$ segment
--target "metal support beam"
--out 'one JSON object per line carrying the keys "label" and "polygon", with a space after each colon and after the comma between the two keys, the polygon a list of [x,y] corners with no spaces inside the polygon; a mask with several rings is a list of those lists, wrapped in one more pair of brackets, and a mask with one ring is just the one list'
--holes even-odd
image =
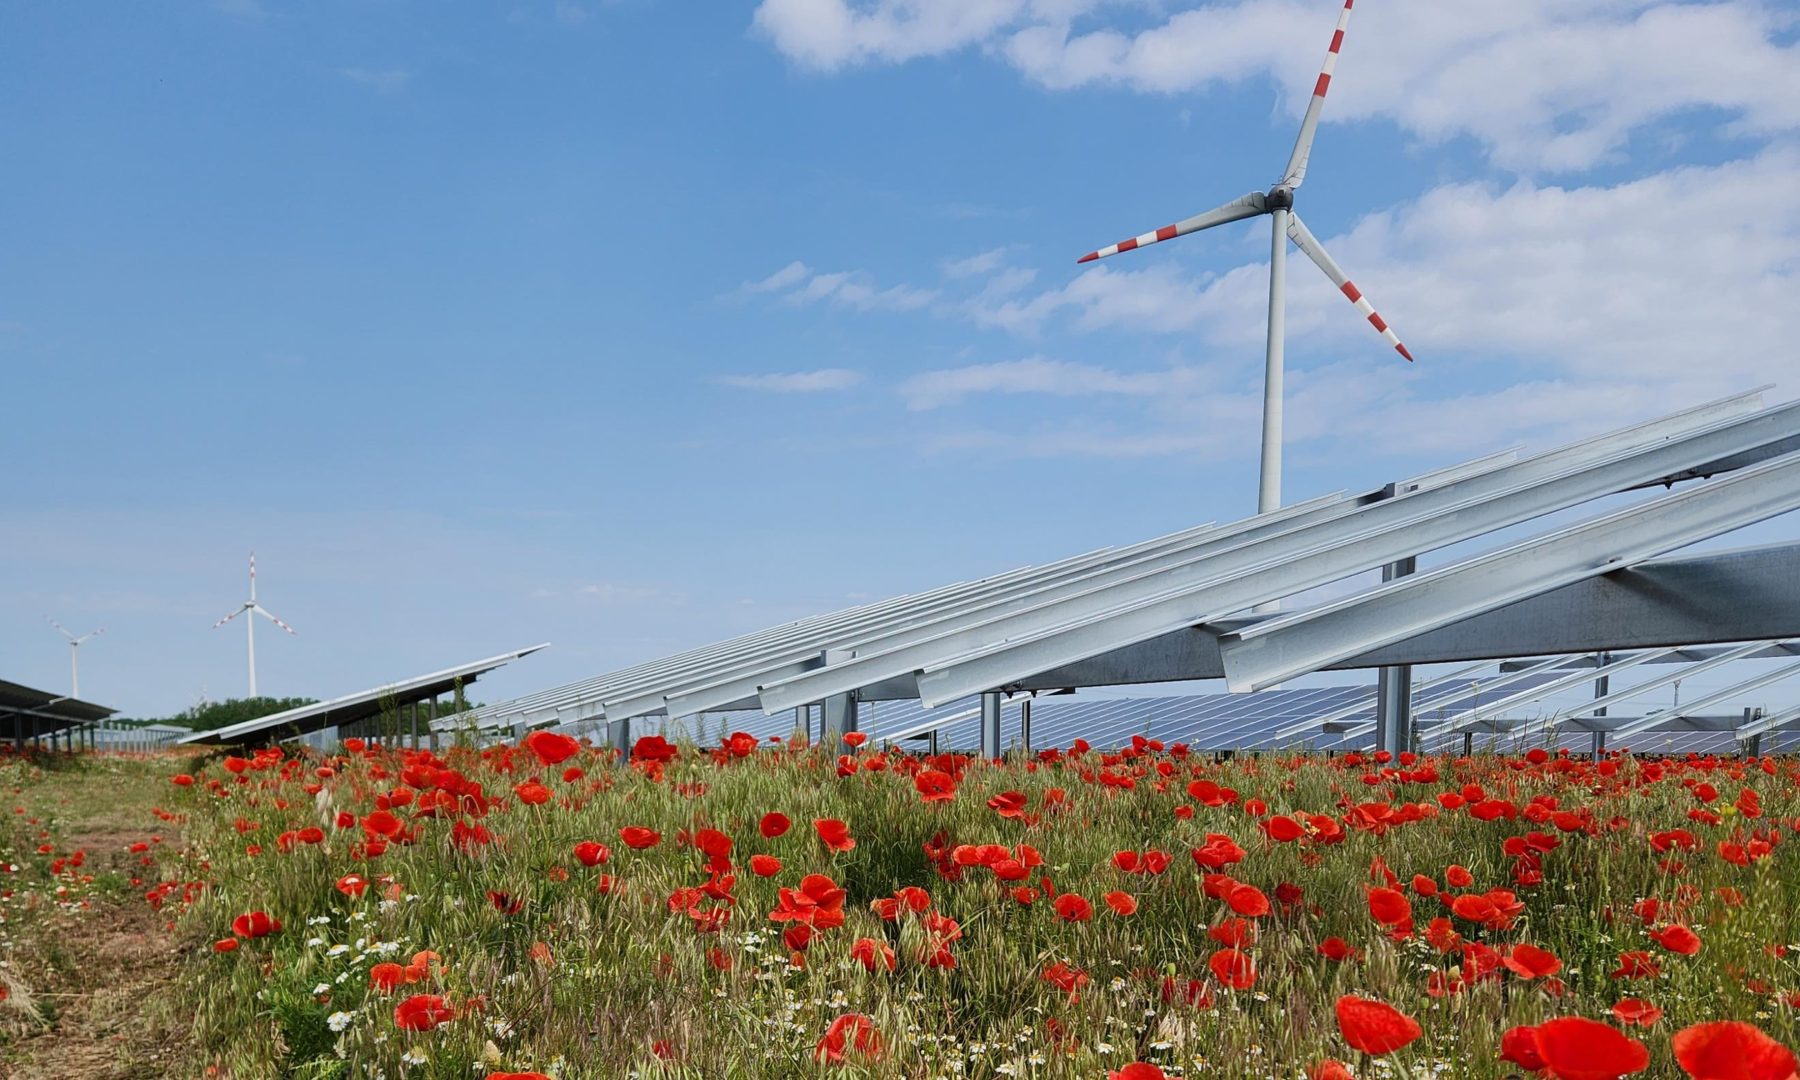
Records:
{"label": "metal support beam", "polygon": [[[1761,732],[1751,735],[1745,744],[1745,753],[1751,757],[1761,757]],[[1744,710],[1744,726],[1742,730],[1751,729],[1756,719],[1762,715],[1762,709],[1747,707]]]}
{"label": "metal support beam", "polygon": [[1032,714],[1033,698],[1028,695],[1021,700],[1020,707],[1022,751],[1028,760],[1032,753]]}
{"label": "metal support beam", "polygon": [[628,764],[632,745],[632,727],[630,718],[612,721],[607,724],[607,734],[609,745],[618,752],[617,764],[621,766]]}
{"label": "metal support beam", "polygon": [[1392,582],[1341,601],[1265,622],[1222,638],[1220,647],[1231,688],[1238,691],[1267,687],[1378,648],[1783,514],[1800,506],[1800,453],[1794,453],[1634,506],[1427,573]]}
{"label": "metal support beam", "polygon": [[[936,640],[930,656],[916,657],[898,670],[918,670],[921,698],[930,705],[990,688],[1018,688],[1030,676],[1179,629],[1224,619],[1262,601],[1321,586],[1401,558],[1451,545],[1617,492],[1636,476],[1663,474],[1682,459],[1706,459],[1727,442],[1782,440],[1800,425],[1800,402],[1739,422],[1619,453],[1606,461],[1545,469],[1542,455],[1470,480],[1374,503],[1344,522],[1295,530],[1126,584],[1116,584],[983,629],[983,640]],[[1574,541],[1625,541],[1606,532],[1609,525],[1639,545],[1624,562],[1641,560],[1792,508],[1781,497],[1800,503],[1799,485],[1782,486],[1800,471],[1800,454],[1794,454],[1589,522]],[[1408,579],[1433,583],[1412,589],[1398,582],[1281,619],[1269,619],[1220,646],[1247,672],[1258,657],[1266,667],[1293,642],[1325,631],[1292,632],[1350,604],[1375,605],[1391,594],[1444,593],[1443,578],[1453,569],[1485,598],[1505,593],[1487,588],[1502,556],[1526,545]],[[1295,655],[1287,679],[1417,632],[1383,617],[1337,619],[1335,642],[1350,652]],[[1711,522],[1717,511],[1752,492],[1782,507],[1748,515],[1736,525]],[[1570,573],[1561,580],[1539,574],[1493,608],[1587,576]],[[1662,544],[1645,542],[1658,534],[1652,524],[1694,526],[1702,536]],[[1233,690],[1267,688],[1285,680],[1262,678],[1231,680]],[[1563,530],[1527,543],[1550,551],[1575,530]],[[1479,613],[1472,601],[1464,601],[1458,618]],[[1587,575],[1605,570],[1605,562],[1585,566]]]}
{"label": "metal support beam", "polygon": [[1002,695],[996,691],[981,694],[980,701],[981,710],[980,725],[980,747],[982,758],[992,761],[1000,758],[1002,752],[1001,739]]}
{"label": "metal support beam", "polygon": [[[1412,669],[1410,665],[1383,666],[1378,672],[1376,723],[1377,749],[1397,754],[1412,747]],[[1385,565],[1382,570],[1382,580],[1386,582],[1413,574],[1416,569],[1416,558],[1407,557]]]}

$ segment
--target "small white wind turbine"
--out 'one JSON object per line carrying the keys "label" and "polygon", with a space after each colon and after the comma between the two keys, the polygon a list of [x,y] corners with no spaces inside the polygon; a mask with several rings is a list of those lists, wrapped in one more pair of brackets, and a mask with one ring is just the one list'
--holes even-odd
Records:
{"label": "small white wind turbine", "polygon": [[1284,308],[1286,240],[1291,239],[1332,281],[1398,353],[1410,362],[1414,357],[1293,211],[1294,197],[1304,178],[1319,118],[1355,0],[1344,0],[1338,23],[1289,160],[1280,180],[1267,193],[1254,191],[1213,210],[1082,256],[1078,261],[1083,263],[1209,228],[1265,214],[1273,217],[1261,460],[1258,513],[1265,513],[1280,507],[1283,375],[1285,320]]}
{"label": "small white wind turbine", "polygon": [[254,698],[258,696],[257,690],[254,639],[254,615],[261,615],[291,635],[297,632],[290,626],[258,604],[256,600],[256,580],[254,556],[251,552],[249,566],[249,598],[238,608],[214,624],[212,628],[217,628],[239,616],[248,613],[251,617],[246,618],[248,653],[248,679],[249,697]]}
{"label": "small white wind turbine", "polygon": [[84,642],[106,632],[104,627],[95,630],[83,635],[78,636],[70,632],[54,619],[49,619],[50,624],[68,640],[71,650],[71,673],[72,687],[70,697],[78,700],[80,695],[79,684],[79,667],[78,662],[79,648]]}

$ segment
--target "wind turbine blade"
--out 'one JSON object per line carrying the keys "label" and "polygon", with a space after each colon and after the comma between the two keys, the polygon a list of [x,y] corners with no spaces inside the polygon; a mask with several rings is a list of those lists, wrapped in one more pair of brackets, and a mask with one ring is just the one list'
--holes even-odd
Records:
{"label": "wind turbine blade", "polygon": [[106,628],[102,627],[95,630],[74,640],[79,644],[80,643],[103,634],[106,632]]}
{"label": "wind turbine blade", "polygon": [[1320,267],[1391,346],[1410,363],[1413,357],[1397,336],[1348,277],[1342,269],[1326,252],[1317,239],[1304,225],[1297,215],[1291,215],[1287,234],[1309,258]]}
{"label": "wind turbine blade", "polygon": [[1320,115],[1349,21],[1354,0],[1345,0],[1339,19],[1312,96],[1307,107],[1296,143],[1279,185],[1293,189],[1302,185]]}
{"label": "wind turbine blade", "polygon": [[1078,259],[1078,263],[1084,263],[1198,231],[1260,215],[1266,212],[1263,192],[1253,192],[1222,206],[1194,216],[1182,221],[1089,253]]}
{"label": "wind turbine blade", "polygon": [[58,622],[52,618],[46,620],[57,630],[72,641],[75,640],[75,636]]}
{"label": "wind turbine blade", "polygon": [[217,628],[225,624],[235,618],[247,608],[241,605],[240,607],[213,624],[213,628]]}
{"label": "wind turbine blade", "polygon": [[255,613],[260,614],[290,634],[297,636],[297,632],[293,628],[265,609],[258,605],[251,608]]}

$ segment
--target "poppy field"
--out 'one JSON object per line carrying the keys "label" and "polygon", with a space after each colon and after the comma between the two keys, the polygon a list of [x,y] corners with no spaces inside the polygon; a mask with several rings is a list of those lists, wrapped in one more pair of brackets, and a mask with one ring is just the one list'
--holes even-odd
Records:
{"label": "poppy field", "polygon": [[1787,1080],[1795,1075],[1800,976],[1797,765],[1787,759],[1360,755],[1213,756],[1144,740],[1112,753],[1077,745],[1003,763],[846,746],[841,753],[732,735],[707,748],[641,738],[627,761],[562,735],[534,732],[522,744],[404,751],[351,740],[338,755],[213,757],[161,777],[154,829],[180,838],[144,851],[140,889],[191,957],[174,998],[191,1021],[196,1074],[233,1077],[1121,1077],[1693,1077],[1699,1080]]}

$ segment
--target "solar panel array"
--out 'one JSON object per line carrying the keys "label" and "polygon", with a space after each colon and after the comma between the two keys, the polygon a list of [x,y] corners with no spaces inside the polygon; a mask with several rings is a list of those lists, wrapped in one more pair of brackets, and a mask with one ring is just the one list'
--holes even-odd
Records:
{"label": "solar panel array", "polygon": [[[1331,686],[1231,694],[1096,698],[1040,697],[1032,701],[1031,745],[1035,748],[1068,747],[1078,738],[1099,749],[1121,748],[1138,735],[1172,744],[1180,742],[1197,751],[1301,749],[1331,751],[1369,748],[1373,743],[1373,734],[1342,731],[1373,723],[1376,691],[1370,686]],[[969,698],[930,710],[911,700],[865,703],[859,709],[859,728],[875,743],[893,740],[909,749],[921,748],[933,728],[941,751],[976,752],[980,745],[978,698]],[[671,722],[663,718],[648,718],[637,730],[714,745],[733,732],[745,732],[761,740],[793,738],[799,727],[794,712],[769,716],[758,710],[711,713]],[[1431,723],[1480,704],[1480,681],[1470,679],[1439,684],[1415,693],[1414,710],[1422,725]],[[1022,697],[1002,705],[1002,745],[1010,749],[1022,745]],[[1338,713],[1343,715],[1330,729],[1300,737],[1277,738],[1276,730]],[[1513,685],[1513,690],[1552,680],[1547,672]],[[811,714],[810,739],[819,738],[817,710]],[[1457,698],[1461,703],[1436,709],[1432,702]],[[592,726],[571,725],[561,730],[593,732]]]}

